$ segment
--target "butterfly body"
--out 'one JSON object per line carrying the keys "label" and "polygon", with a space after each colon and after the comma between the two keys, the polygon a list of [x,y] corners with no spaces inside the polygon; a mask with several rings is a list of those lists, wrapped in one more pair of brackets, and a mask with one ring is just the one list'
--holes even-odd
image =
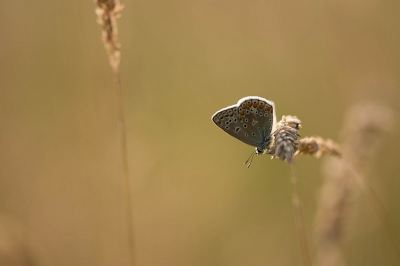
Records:
{"label": "butterfly body", "polygon": [[271,140],[270,136],[273,126],[276,122],[275,111],[275,107],[273,102],[257,96],[248,96],[250,97],[245,97],[239,100],[237,104],[229,106],[218,111],[212,116],[212,121],[220,128],[232,136],[249,145],[256,147],[255,153],[261,155],[267,151]]}

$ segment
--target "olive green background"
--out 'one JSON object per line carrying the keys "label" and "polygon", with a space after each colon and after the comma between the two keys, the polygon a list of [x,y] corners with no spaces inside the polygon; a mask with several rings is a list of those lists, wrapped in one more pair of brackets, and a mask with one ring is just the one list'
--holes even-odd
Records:
{"label": "olive green background", "polygon": [[[243,163],[254,149],[222,132],[210,120],[212,114],[246,96],[255,95],[274,101],[278,120],[283,115],[297,115],[302,121],[302,136],[318,135],[338,141],[342,125],[349,107],[361,101],[376,101],[391,107],[398,113],[400,73],[400,2],[371,0],[279,1],[230,1],[226,0],[180,1],[122,1],[125,6],[119,24],[119,39],[122,45],[121,75],[126,123],[133,212],[136,266],[165,265],[301,265],[301,256],[293,215],[288,164],[263,156],[257,156],[248,170]],[[1,0],[0,8],[0,214],[24,229],[39,265],[129,265],[125,189],[117,122],[117,103],[112,74],[101,39],[101,29],[96,23],[93,1],[45,1]],[[348,265],[399,265],[400,259],[365,195],[358,193],[352,199],[341,247]],[[385,206],[390,220],[396,228],[400,225],[400,201],[399,128],[395,119],[392,132],[387,136],[373,161],[368,179]],[[297,162],[299,186],[311,255],[315,256],[313,232],[318,192],[322,184],[321,167],[323,159],[303,156]]]}

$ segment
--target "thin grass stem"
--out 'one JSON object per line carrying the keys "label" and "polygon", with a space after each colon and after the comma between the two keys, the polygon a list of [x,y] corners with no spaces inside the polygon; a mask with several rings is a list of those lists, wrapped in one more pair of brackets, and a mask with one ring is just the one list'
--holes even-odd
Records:
{"label": "thin grass stem", "polygon": [[290,181],[292,189],[292,201],[294,210],[295,222],[298,235],[300,244],[303,262],[303,266],[312,266],[311,262],[306,234],[302,212],[302,206],[300,198],[298,194],[297,185],[297,178],[295,170],[295,167],[293,163],[290,164],[291,174]]}
{"label": "thin grass stem", "polygon": [[125,121],[125,117],[123,109],[122,85],[118,69],[114,70],[114,79],[115,85],[117,92],[117,99],[119,134],[122,155],[124,174],[125,190],[127,214],[128,238],[129,245],[130,249],[130,255],[131,265],[135,266],[134,245],[134,234],[133,225],[132,202],[132,198],[130,186],[129,172],[128,157],[126,132]]}
{"label": "thin grass stem", "polygon": [[114,79],[116,91],[117,105],[118,127],[121,150],[121,155],[123,163],[123,170],[125,189],[127,212],[127,220],[128,234],[129,250],[131,265],[135,266],[133,217],[131,188],[130,190],[127,142],[124,111],[123,104],[122,85],[120,77],[119,68],[121,56],[120,49],[120,44],[118,40],[118,24],[117,22],[121,15],[121,11],[123,10],[124,6],[120,4],[119,0],[93,0],[97,4],[96,13],[98,17],[97,20],[102,29],[102,37],[104,46],[109,57],[109,62],[114,74]]}

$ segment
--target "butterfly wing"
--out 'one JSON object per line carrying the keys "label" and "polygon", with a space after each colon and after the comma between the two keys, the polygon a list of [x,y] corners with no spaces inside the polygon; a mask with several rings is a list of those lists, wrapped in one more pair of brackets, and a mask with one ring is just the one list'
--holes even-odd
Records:
{"label": "butterfly wing", "polygon": [[258,146],[259,143],[261,143],[261,138],[258,138],[258,136],[253,136],[249,130],[248,123],[244,123],[244,119],[240,120],[238,110],[239,109],[237,105],[233,105],[220,110],[212,116],[212,121],[219,127],[227,133],[236,138],[249,145],[254,146]]}
{"label": "butterfly wing", "polygon": [[247,144],[256,147],[263,147],[271,132],[273,124],[275,121],[274,110],[274,106],[273,102],[267,100],[256,96],[251,96],[240,99],[238,103],[220,110],[212,116],[212,121],[219,127],[227,133]]}
{"label": "butterfly wing", "polygon": [[261,130],[263,137],[268,137],[271,133],[273,127],[276,122],[275,107],[274,102],[268,100],[257,96],[248,96],[250,97],[245,97],[239,100],[237,105],[239,106],[239,117],[242,121],[244,117],[244,122],[251,122],[251,128],[253,132]]}

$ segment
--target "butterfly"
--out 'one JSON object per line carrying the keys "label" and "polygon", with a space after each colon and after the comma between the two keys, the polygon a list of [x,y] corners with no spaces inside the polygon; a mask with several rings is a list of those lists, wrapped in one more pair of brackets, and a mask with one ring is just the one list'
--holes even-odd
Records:
{"label": "butterfly", "polygon": [[[268,152],[271,139],[271,131],[276,122],[275,107],[274,102],[268,100],[257,96],[248,96],[239,100],[237,104],[229,106],[218,111],[211,118],[216,125],[227,133],[239,140],[247,144],[255,147],[255,151],[251,155],[251,160],[255,154],[260,155]],[[252,161],[246,166],[249,167]],[[247,163],[250,159],[249,159],[244,163]]]}

